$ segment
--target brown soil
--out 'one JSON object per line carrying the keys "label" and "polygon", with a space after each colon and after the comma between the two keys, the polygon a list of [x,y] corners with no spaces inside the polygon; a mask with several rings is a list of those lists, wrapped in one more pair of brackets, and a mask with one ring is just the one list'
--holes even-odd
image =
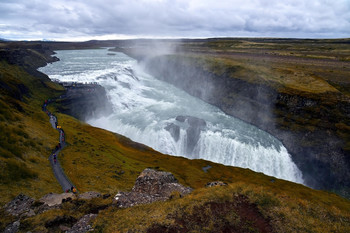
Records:
{"label": "brown soil", "polygon": [[174,221],[174,224],[169,225],[153,224],[147,231],[148,233],[173,232],[187,232],[194,231],[203,232],[201,231],[210,232],[223,232],[227,233],[234,232],[260,232],[262,233],[273,232],[272,228],[268,219],[265,219],[260,212],[255,204],[250,203],[247,197],[242,195],[234,197],[232,201],[221,202],[208,202],[203,205],[195,207],[191,213],[189,213],[184,210],[180,210],[176,213],[168,215],[168,219]]}

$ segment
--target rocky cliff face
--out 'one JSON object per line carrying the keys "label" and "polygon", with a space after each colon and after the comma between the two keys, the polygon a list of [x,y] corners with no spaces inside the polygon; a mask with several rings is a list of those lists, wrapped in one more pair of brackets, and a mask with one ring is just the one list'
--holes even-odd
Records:
{"label": "rocky cliff face", "polygon": [[4,59],[10,64],[14,64],[18,65],[27,69],[35,70],[39,67],[45,66],[47,63],[51,63],[59,60],[57,57],[53,56],[54,52],[48,47],[41,44],[30,43],[24,44],[8,43],[7,47],[3,49],[0,49],[0,59]]}
{"label": "rocky cliff face", "polygon": [[98,85],[89,85],[79,84],[79,87],[73,86],[66,89],[66,94],[57,101],[59,104],[58,108],[60,112],[73,116],[76,118],[84,121],[92,117],[96,117],[100,114],[105,114],[107,115],[112,112],[112,105],[108,99],[105,90],[102,86]]}
{"label": "rocky cliff face", "polygon": [[306,184],[312,187],[321,189],[336,190],[344,195],[348,195],[346,190],[350,187],[350,172],[348,168],[350,167],[349,151],[345,150],[346,146],[346,137],[338,136],[346,131],[341,128],[340,122],[348,122],[350,113],[350,102],[340,95],[329,93],[314,95],[291,94],[286,90],[281,91],[269,85],[249,82],[243,79],[227,77],[226,71],[219,75],[214,74],[204,67],[185,61],[181,57],[163,56],[158,56],[145,61],[145,66],[148,72],[157,78],[166,81],[207,102],[217,106],[230,115],[237,117],[270,133],[281,140],[291,154],[294,161],[303,173]]}

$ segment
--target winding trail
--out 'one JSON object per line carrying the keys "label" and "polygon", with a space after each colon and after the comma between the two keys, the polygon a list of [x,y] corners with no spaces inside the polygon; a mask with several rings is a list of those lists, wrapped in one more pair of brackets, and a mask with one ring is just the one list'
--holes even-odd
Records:
{"label": "winding trail", "polygon": [[50,119],[49,120],[51,124],[54,129],[58,130],[59,134],[59,143],[53,150],[49,157],[49,160],[53,170],[53,172],[57,180],[60,184],[64,192],[71,191],[73,191],[73,186],[75,190],[75,186],[73,184],[65,174],[57,158],[59,153],[66,145],[65,138],[65,134],[64,130],[60,127],[58,125],[57,117],[47,110],[47,105],[53,102],[54,99],[48,99],[50,100],[45,100],[44,105],[43,103],[42,110],[48,115]]}

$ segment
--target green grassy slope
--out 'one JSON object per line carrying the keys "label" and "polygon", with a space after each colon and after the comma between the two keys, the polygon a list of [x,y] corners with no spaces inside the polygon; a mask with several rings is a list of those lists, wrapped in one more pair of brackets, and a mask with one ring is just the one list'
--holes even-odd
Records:
{"label": "green grassy slope", "polygon": [[56,183],[47,159],[51,151],[57,143],[58,135],[51,127],[45,113],[41,111],[41,106],[44,100],[59,93],[62,89],[52,83],[47,79],[34,77],[30,75],[23,69],[17,66],[8,64],[4,61],[0,61],[0,66],[0,139],[0,203],[4,203],[21,192],[24,192],[35,197],[39,197],[48,192],[59,191],[60,186]]}
{"label": "green grassy slope", "polygon": [[[321,191],[313,190],[305,186],[267,176],[247,169],[232,167],[201,160],[190,160],[183,158],[164,155],[145,146],[134,142],[122,136],[87,125],[69,116],[57,113],[58,119],[65,132],[68,145],[62,152],[61,162],[67,174],[81,192],[90,191],[97,191],[114,195],[119,191],[130,191],[134,184],[136,178],[142,170],[148,167],[172,172],[180,183],[194,188],[194,193],[183,198],[175,197],[170,201],[162,202],[122,209],[111,206],[105,210],[101,210],[94,224],[96,231],[103,232],[125,232],[132,229],[138,232],[157,230],[164,232],[168,229],[175,229],[179,231],[209,232],[227,229],[236,229],[242,232],[258,232],[261,226],[254,220],[257,213],[270,230],[281,232],[309,231],[314,232],[347,232],[350,228],[350,201],[334,194]],[[25,219],[22,232],[35,229],[45,231],[44,225],[58,216],[72,216],[77,219],[88,213],[111,203],[111,199],[97,199],[90,201],[74,201],[63,205],[62,209],[54,210]],[[204,188],[206,183],[215,180],[227,181],[228,187]],[[213,166],[206,174],[201,168],[208,165]],[[49,228],[50,232],[54,231],[59,232],[57,228]]]}
{"label": "green grassy slope", "polygon": [[[313,190],[305,186],[277,179],[246,169],[226,166],[202,160],[191,160],[162,154],[119,135],[87,125],[65,114],[56,113],[59,123],[65,132],[68,145],[60,154],[59,158],[66,173],[81,192],[96,191],[113,195],[118,191],[130,191],[138,174],[147,167],[172,172],[180,183],[195,189],[194,193],[184,198],[175,197],[169,201],[123,209],[119,209],[112,206],[100,212],[94,223],[97,232],[124,232],[128,230],[142,231],[155,230],[166,233],[166,228],[197,232],[210,231],[229,228],[241,231],[258,231],[261,226],[253,219],[257,214],[268,229],[283,232],[307,231],[316,232],[348,232],[350,228],[350,201],[330,193]],[[47,157],[57,143],[58,133],[51,128],[47,116],[41,110],[42,100],[60,95],[63,91],[44,77],[33,77],[20,67],[1,61],[0,66],[0,123],[1,131],[0,182],[1,205],[20,193],[22,193],[38,198],[50,192],[60,192],[61,190],[52,173]],[[90,201],[66,202],[61,209],[54,209],[21,221],[20,232],[60,232],[59,228],[48,228],[44,225],[58,216],[72,216],[78,219],[82,216],[110,203],[111,199],[97,199]],[[203,188],[206,183],[215,180],[219,180],[229,183],[227,187]],[[1,211],[1,228],[14,220]],[[207,173],[201,169],[208,164],[212,167]],[[50,105],[50,111],[55,112],[55,105]]]}

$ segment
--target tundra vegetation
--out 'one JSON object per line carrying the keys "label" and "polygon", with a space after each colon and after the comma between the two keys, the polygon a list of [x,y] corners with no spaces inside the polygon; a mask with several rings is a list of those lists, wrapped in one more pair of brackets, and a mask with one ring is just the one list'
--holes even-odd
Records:
{"label": "tundra vegetation", "polygon": [[[114,196],[118,191],[130,191],[138,175],[147,167],[173,173],[181,184],[194,188],[194,192],[184,197],[174,194],[172,200],[122,209],[112,205],[112,198],[106,199],[98,198],[84,201],[78,200],[64,203],[57,209],[53,209],[21,220],[20,232],[60,232],[61,228],[49,224],[60,216],[64,219],[78,219],[88,213],[99,213],[93,224],[96,232],[124,232],[128,230],[138,232],[166,232],[172,230],[182,232],[192,232],[236,230],[240,232],[293,232],[297,231],[318,232],[350,232],[350,201],[330,192],[315,190],[302,185],[274,178],[246,169],[221,165],[202,160],[192,160],[162,154],[146,146],[134,142],[124,137],[86,124],[70,116],[57,112],[58,106],[50,105],[49,109],[58,117],[58,122],[64,129],[68,146],[64,148],[60,154],[59,159],[66,173],[81,193],[88,191],[96,191]],[[48,159],[49,154],[58,142],[58,133],[53,130],[45,113],[40,110],[44,99],[60,96],[63,92],[62,87],[50,81],[47,77],[40,75],[32,70],[22,58],[13,61],[1,58],[0,69],[0,115],[1,139],[0,204],[4,204],[20,193],[39,198],[50,192],[62,192],[52,173]],[[0,226],[1,230],[14,221],[14,217],[0,210]],[[29,56],[36,65],[36,59],[48,62],[47,56],[35,57],[24,46],[19,49]],[[227,182],[227,186],[207,188],[205,184],[217,180]],[[341,92],[338,87],[325,85],[325,90],[333,92]],[[217,61],[232,64],[232,60],[220,57]],[[346,134],[347,122],[338,127],[343,128],[341,132]],[[217,47],[222,46],[214,42],[206,42],[205,48],[212,43]],[[242,61],[237,61],[234,66],[243,66]],[[201,168],[211,166],[206,172]],[[37,53],[42,54],[41,49],[35,49]],[[197,46],[199,50],[206,50],[201,46]],[[189,54],[189,60],[195,55]],[[204,60],[195,60],[200,63]],[[344,55],[343,59],[349,59]]]}

